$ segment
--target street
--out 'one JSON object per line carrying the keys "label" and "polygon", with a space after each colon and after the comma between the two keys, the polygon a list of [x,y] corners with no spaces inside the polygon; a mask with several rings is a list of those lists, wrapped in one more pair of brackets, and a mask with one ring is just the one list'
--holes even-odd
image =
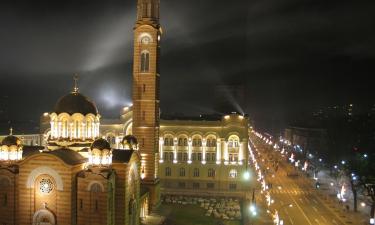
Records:
{"label": "street", "polygon": [[[261,155],[261,161],[259,165],[263,168],[268,189],[273,202],[268,208],[271,214],[275,215],[276,210],[280,219],[284,224],[301,225],[306,224],[311,225],[322,224],[331,224],[335,225],[342,224],[361,224],[361,223],[353,221],[343,207],[337,204],[335,199],[326,196],[321,193],[315,187],[315,181],[304,174],[298,171],[283,158],[280,154],[275,152],[260,142],[253,141],[253,143]],[[264,221],[257,224],[268,224]],[[274,162],[278,162],[276,167]],[[266,204],[259,204],[265,206],[266,208]]]}

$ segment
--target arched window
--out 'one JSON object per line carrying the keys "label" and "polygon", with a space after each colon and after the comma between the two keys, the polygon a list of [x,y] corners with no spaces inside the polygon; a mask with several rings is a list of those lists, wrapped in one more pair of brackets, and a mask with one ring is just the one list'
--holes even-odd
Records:
{"label": "arched window", "polygon": [[208,170],[208,177],[215,177],[215,170],[211,168]]}
{"label": "arched window", "polygon": [[178,140],[178,146],[182,146],[183,144],[183,140],[184,139],[180,138]]}
{"label": "arched window", "polygon": [[93,183],[90,188],[90,192],[102,192],[102,190],[101,185],[97,183]]}
{"label": "arched window", "polygon": [[184,138],[184,146],[188,146],[187,142],[187,138]]}
{"label": "arched window", "polygon": [[182,177],[186,176],[185,175],[185,168],[180,168],[179,175]]}
{"label": "arched window", "polygon": [[141,53],[141,72],[148,72],[149,70],[149,52],[145,51]]}
{"label": "arched window", "polygon": [[193,175],[195,177],[199,177],[199,169],[198,168],[194,168]]}
{"label": "arched window", "polygon": [[169,139],[168,138],[164,138],[164,146],[169,146]]}
{"label": "arched window", "polygon": [[165,176],[171,176],[171,168],[170,167],[166,167],[165,170]]}
{"label": "arched window", "polygon": [[229,173],[229,177],[232,178],[236,178],[237,176],[237,170],[235,169],[231,169]]}

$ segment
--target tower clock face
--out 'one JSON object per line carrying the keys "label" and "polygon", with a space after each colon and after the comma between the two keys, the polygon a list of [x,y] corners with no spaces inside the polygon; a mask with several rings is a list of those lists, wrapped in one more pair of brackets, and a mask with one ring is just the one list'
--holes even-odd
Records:
{"label": "tower clock face", "polygon": [[150,38],[146,36],[142,38],[141,41],[142,44],[149,44],[150,42]]}

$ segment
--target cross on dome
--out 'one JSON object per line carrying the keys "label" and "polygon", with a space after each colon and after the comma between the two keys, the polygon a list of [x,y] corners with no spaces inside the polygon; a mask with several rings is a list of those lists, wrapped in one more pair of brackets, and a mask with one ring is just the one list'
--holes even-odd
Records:
{"label": "cross on dome", "polygon": [[75,74],[73,77],[74,82],[73,93],[78,93],[79,92],[78,83],[78,78],[79,80],[78,74]]}

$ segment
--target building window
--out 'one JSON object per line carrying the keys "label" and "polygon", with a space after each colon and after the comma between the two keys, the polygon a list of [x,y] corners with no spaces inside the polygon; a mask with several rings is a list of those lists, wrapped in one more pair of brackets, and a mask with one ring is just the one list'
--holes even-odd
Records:
{"label": "building window", "polygon": [[166,167],[165,170],[165,176],[171,176],[171,168],[170,167]]}
{"label": "building window", "polygon": [[79,200],[80,209],[83,209],[83,201],[84,200],[80,199]]}
{"label": "building window", "polygon": [[185,176],[185,168],[180,168],[179,173],[180,176],[183,177]]}
{"label": "building window", "polygon": [[173,161],[173,153],[171,151],[169,154],[169,160],[172,161]]}
{"label": "building window", "polygon": [[193,189],[199,189],[200,185],[199,183],[195,183],[194,181],[193,185]]}
{"label": "building window", "polygon": [[207,183],[207,189],[214,189],[214,183]]}
{"label": "building window", "polygon": [[184,146],[188,146],[187,142],[187,138],[184,138]]}
{"label": "building window", "polygon": [[195,177],[199,177],[199,169],[198,168],[194,168],[193,175]]}
{"label": "building window", "polygon": [[95,209],[97,212],[98,208],[98,200],[95,200]]}
{"label": "building window", "polygon": [[195,161],[196,159],[196,153],[192,153],[192,161]]}
{"label": "building window", "polygon": [[202,145],[202,140],[199,138],[194,138],[193,141],[193,145],[192,143],[193,147],[201,147]]}
{"label": "building window", "polygon": [[229,189],[232,190],[236,190],[237,189],[237,185],[234,183],[230,183],[229,185]]}
{"label": "building window", "polygon": [[148,72],[149,70],[149,53],[147,52],[142,52],[141,55],[141,72]]}
{"label": "building window", "polygon": [[187,153],[183,153],[183,161],[186,162],[188,157],[187,158],[188,154]]}
{"label": "building window", "polygon": [[178,146],[182,146],[183,144],[183,140],[184,139],[180,138],[178,140]]}
{"label": "building window", "polygon": [[202,160],[202,153],[197,153],[197,160],[200,161]]}
{"label": "building window", "polygon": [[230,162],[234,162],[238,161],[238,154],[236,153],[233,153],[229,154],[229,160]]}
{"label": "building window", "polygon": [[208,177],[215,177],[215,170],[211,168],[208,170]]}
{"label": "building window", "polygon": [[216,153],[212,153],[211,156],[212,161],[215,161],[216,159]]}
{"label": "building window", "polygon": [[39,183],[39,189],[41,193],[46,194],[50,194],[48,193],[52,192],[53,188],[53,184],[51,180],[47,178],[42,178],[40,182]]}
{"label": "building window", "polygon": [[142,111],[142,120],[145,121],[145,116],[146,118],[145,114],[145,111]]}
{"label": "building window", "polygon": [[178,187],[181,188],[185,188],[185,182],[178,182]]}
{"label": "building window", "polygon": [[147,92],[146,91],[146,84],[143,84],[143,93]]}
{"label": "building window", "polygon": [[7,194],[4,194],[3,197],[3,206],[7,206],[8,202]]}
{"label": "building window", "polygon": [[206,158],[205,156],[206,161],[210,161],[212,159],[210,157],[211,153],[206,153]]}
{"label": "building window", "polygon": [[179,152],[178,151],[177,156],[178,161],[182,161],[182,154],[183,153]]}
{"label": "building window", "polygon": [[231,169],[229,173],[229,177],[232,178],[236,178],[237,176],[237,170],[235,169]]}

